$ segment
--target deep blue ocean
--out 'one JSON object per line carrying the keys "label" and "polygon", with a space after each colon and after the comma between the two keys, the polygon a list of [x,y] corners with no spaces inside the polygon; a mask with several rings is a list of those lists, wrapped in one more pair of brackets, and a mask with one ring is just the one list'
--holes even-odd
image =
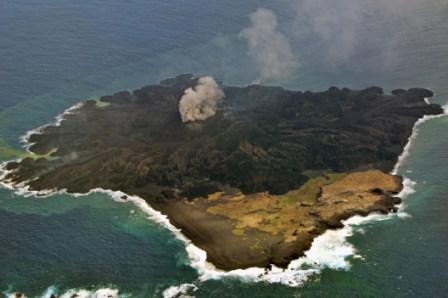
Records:
{"label": "deep blue ocean", "polygon": [[[426,87],[437,93],[432,102],[443,104],[448,103],[448,3],[444,0],[378,0],[311,1],[307,0],[258,1],[176,0],[78,0],[1,0],[0,5],[0,160],[11,158],[10,152],[21,149],[20,138],[26,131],[52,121],[55,116],[79,101],[126,89],[131,90],[181,73],[208,74],[229,85],[246,85],[258,80],[261,72],[242,32],[250,23],[249,15],[261,7],[268,9],[276,16],[277,24],[274,34],[281,34],[298,64],[292,72],[281,78],[273,78],[262,83],[303,90],[324,90],[331,86],[361,88],[374,85],[384,87],[386,91],[395,88]],[[347,240],[362,258],[348,257],[350,265],[342,269],[326,268],[299,287],[263,282],[247,282],[237,279],[199,281],[196,270],[191,268],[184,244],[133,205],[115,202],[105,194],[94,194],[84,197],[57,195],[47,198],[23,197],[5,188],[0,188],[0,296],[19,291],[30,297],[49,297],[50,292],[60,295],[71,289],[94,291],[101,288],[115,289],[124,297],[161,297],[168,287],[194,283],[197,289],[188,293],[197,297],[448,297],[448,117],[441,117],[423,123],[399,172],[415,182],[414,192],[406,197],[404,211],[410,216],[370,222],[362,226]],[[272,39],[262,41],[271,44]]]}

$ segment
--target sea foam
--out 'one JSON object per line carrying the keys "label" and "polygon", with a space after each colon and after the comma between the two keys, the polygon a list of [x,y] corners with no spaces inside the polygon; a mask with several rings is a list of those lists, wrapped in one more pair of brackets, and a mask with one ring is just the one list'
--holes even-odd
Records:
{"label": "sea foam", "polygon": [[[87,289],[71,289],[60,291],[56,286],[50,286],[38,297],[43,298],[57,297],[60,298],[70,298],[74,297],[79,298],[123,298],[130,297],[130,295],[122,293],[119,293],[119,290],[114,288],[101,288],[89,290]],[[8,298],[16,298],[19,293],[21,298],[27,298],[26,293],[19,292],[6,291],[2,293]]]}
{"label": "sea foam", "polygon": [[183,297],[181,298],[194,297],[192,295],[198,288],[195,284],[187,283],[176,286],[172,286],[163,291],[163,297],[166,298],[178,298]]}
{"label": "sea foam", "polygon": [[[419,127],[424,123],[430,120],[431,120],[447,116],[448,114],[448,103],[442,106],[443,110],[443,114],[433,115],[426,115],[419,119],[417,121],[414,125],[413,130],[411,135],[408,139],[408,141],[404,148],[402,153],[399,157],[397,162],[394,167],[394,168],[391,173],[395,175],[397,174],[399,170],[403,165],[405,161],[409,156],[410,152],[410,150],[417,137],[419,133]],[[430,104],[429,98],[425,98],[425,103]]]}

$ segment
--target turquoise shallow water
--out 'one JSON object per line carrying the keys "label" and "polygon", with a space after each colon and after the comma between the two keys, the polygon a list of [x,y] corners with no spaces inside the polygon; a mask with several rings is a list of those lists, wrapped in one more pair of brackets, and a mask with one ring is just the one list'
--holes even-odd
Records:
{"label": "turquoise shallow water", "polygon": [[[20,148],[19,138],[27,130],[49,122],[56,115],[79,100],[99,96],[119,90],[135,88],[181,72],[209,73],[228,84],[248,84],[257,78],[256,67],[248,56],[246,42],[239,37],[239,32],[248,25],[248,14],[261,6],[272,9],[278,16],[279,28],[288,38],[292,49],[301,59],[302,67],[287,80],[270,82],[297,89],[325,89],[332,85],[355,87],[378,85],[386,88],[422,86],[432,88],[438,94],[434,101],[448,103],[448,11],[440,4],[444,1],[430,1],[424,5],[410,0],[409,11],[402,15],[374,14],[364,21],[353,17],[348,25],[317,10],[311,10],[312,19],[331,20],[330,25],[348,29],[362,21],[365,25],[346,39],[358,41],[352,48],[341,48],[337,40],[313,31],[311,25],[304,26],[302,15],[295,13],[300,0],[275,3],[256,1],[228,4],[217,1],[196,1],[187,4],[183,1],[40,1],[19,0],[0,2],[0,137],[13,147]],[[194,294],[198,297],[280,297],[285,296],[316,297],[447,297],[448,221],[448,183],[448,118],[439,118],[423,124],[409,156],[399,171],[416,182],[416,192],[405,199],[406,211],[412,217],[368,223],[349,240],[364,259],[350,259],[352,266],[349,270],[326,269],[299,288],[263,283],[247,283],[237,280],[221,280],[198,283],[196,271],[189,267],[184,245],[169,232],[148,220],[146,215],[131,205],[115,202],[102,193],[78,198],[62,195],[39,199],[22,197],[0,188],[0,291],[24,291],[29,297],[40,296],[50,285],[60,289],[112,287],[137,297],[160,296],[168,286],[194,282],[200,287]],[[341,55],[335,60],[328,61],[327,48],[343,53],[351,53],[347,60]],[[335,15],[343,12],[332,7]]]}
{"label": "turquoise shallow water", "polygon": [[63,288],[92,287],[105,287],[109,285],[119,285],[122,291],[139,289],[139,292],[152,293],[169,285],[173,282],[184,281],[194,278],[195,272],[185,264],[186,257],[183,251],[183,245],[161,228],[147,219],[138,209],[126,204],[116,203],[105,195],[95,194],[85,198],[75,198],[59,195],[46,199],[20,198],[2,190],[1,203],[5,208],[0,211],[0,225],[2,233],[2,244],[0,258],[2,265],[0,274],[3,290],[10,286],[16,289],[25,289],[28,294],[41,294],[46,287],[52,285]]}

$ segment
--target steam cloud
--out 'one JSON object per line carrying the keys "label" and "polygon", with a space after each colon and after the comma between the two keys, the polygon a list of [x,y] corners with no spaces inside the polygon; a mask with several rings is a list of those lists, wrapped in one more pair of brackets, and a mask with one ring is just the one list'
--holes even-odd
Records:
{"label": "steam cloud", "polygon": [[293,54],[289,43],[284,34],[277,30],[277,19],[274,13],[268,9],[260,8],[250,15],[251,24],[240,33],[240,36],[246,39],[249,47],[249,54],[254,60],[260,73],[259,81],[263,82],[282,79],[287,77],[299,68],[299,63]]}
{"label": "steam cloud", "polygon": [[207,119],[215,115],[216,113],[218,102],[225,97],[224,93],[219,87],[215,80],[210,76],[200,77],[197,85],[193,88],[186,89],[179,103],[179,112],[184,123]]}
{"label": "steam cloud", "polygon": [[[249,49],[248,53],[255,63],[259,74],[258,81],[263,83],[288,79],[303,65],[304,73],[309,69],[316,69],[307,62],[312,61],[326,71],[337,72],[346,69],[371,72],[389,70],[400,67],[407,62],[402,60],[406,53],[412,51],[410,44],[417,42],[428,51],[433,51],[423,43],[435,40],[438,28],[444,26],[448,10],[448,0],[340,0],[336,1],[324,0],[285,0],[278,6],[283,15],[289,16],[279,25],[276,16],[271,10],[260,8],[250,15],[250,25],[240,32],[240,36],[247,42]],[[433,24],[432,29],[428,28],[428,24]]]}
{"label": "steam cloud", "polygon": [[[296,12],[294,31],[302,43],[306,40],[311,40],[319,45],[326,53],[325,62],[337,66],[350,61],[359,54],[363,55],[367,52],[371,55],[378,55],[379,60],[387,64],[394,63],[388,60],[388,56],[396,57],[399,52],[408,45],[399,45],[402,40],[407,39],[411,40],[415,34],[421,34],[423,25],[427,22],[422,11],[432,12],[432,17],[438,16],[443,18],[448,11],[448,2],[444,0],[343,0],[336,1],[319,0],[292,0],[290,10]],[[301,28],[306,28],[306,30],[297,30]]]}

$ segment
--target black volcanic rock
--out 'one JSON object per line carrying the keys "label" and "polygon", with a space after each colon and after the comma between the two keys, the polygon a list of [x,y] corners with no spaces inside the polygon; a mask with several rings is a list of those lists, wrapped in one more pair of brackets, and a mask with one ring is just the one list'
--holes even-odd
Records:
{"label": "black volcanic rock", "polygon": [[[72,190],[86,190],[96,187],[119,189],[133,193],[142,191],[156,198],[205,196],[228,185],[249,193],[267,191],[273,194],[281,194],[298,187],[309,178],[303,173],[308,170],[343,172],[373,168],[390,171],[401,153],[416,120],[424,115],[442,113],[440,106],[424,103],[424,98],[432,96],[432,92],[425,89],[394,91],[394,95],[386,95],[379,86],[357,91],[332,87],[327,91],[316,93],[285,90],[281,88],[256,85],[245,87],[223,87],[226,96],[217,115],[204,121],[187,124],[182,123],[178,110],[178,102],[185,89],[196,84],[197,79],[189,75],[183,75],[176,78],[163,81],[160,85],[146,86],[131,93],[121,92],[100,98],[110,106],[98,107],[92,100],[65,119],[59,127],[48,127],[40,134],[33,134],[29,140],[35,144],[29,149],[41,155],[55,148],[59,149],[53,155],[60,158],[52,161],[26,159],[20,164],[18,174],[11,175],[16,181],[33,180],[30,184],[34,189],[65,188]],[[92,170],[100,173],[94,177],[87,177]]]}

